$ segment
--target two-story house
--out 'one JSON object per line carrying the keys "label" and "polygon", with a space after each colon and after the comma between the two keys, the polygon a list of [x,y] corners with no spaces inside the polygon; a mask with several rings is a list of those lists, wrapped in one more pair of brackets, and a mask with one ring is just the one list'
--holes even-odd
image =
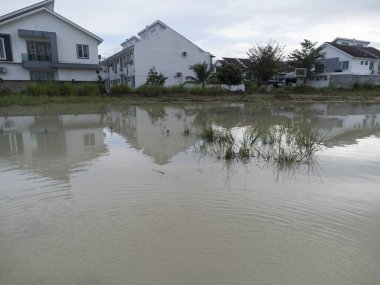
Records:
{"label": "two-story house", "polygon": [[102,42],[101,38],[65,18],[54,11],[54,0],[46,0],[0,17],[0,77],[2,81],[17,89],[31,81],[38,80],[73,81],[97,81],[100,69],[98,53],[98,45]]}
{"label": "two-story house", "polygon": [[193,72],[188,68],[192,65],[205,62],[211,66],[212,57],[210,53],[203,50],[180,34],[162,22],[158,20],[145,28],[136,35],[121,43],[122,49],[121,51],[109,57],[101,63],[103,67],[103,74],[108,90],[113,85],[122,83],[127,84],[134,88],[145,84],[147,76],[151,68],[164,74],[167,79],[164,85],[169,86],[177,85],[185,82],[187,76],[194,76]]}
{"label": "two-story house", "polygon": [[362,84],[365,83],[380,85],[380,50],[370,46],[370,42],[366,41],[342,38],[337,38],[331,42],[326,42],[322,44],[323,50],[325,54],[325,58],[318,63],[315,70],[316,74],[311,79],[311,85],[323,87],[327,86],[344,87],[350,87],[356,83]]}

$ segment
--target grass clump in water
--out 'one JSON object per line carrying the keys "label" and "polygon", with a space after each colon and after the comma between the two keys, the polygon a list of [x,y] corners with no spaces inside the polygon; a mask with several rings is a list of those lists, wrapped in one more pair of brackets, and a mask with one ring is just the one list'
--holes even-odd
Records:
{"label": "grass clump in water", "polygon": [[287,126],[279,126],[273,127],[266,132],[260,131],[256,126],[246,128],[242,133],[242,139],[238,141],[232,134],[231,130],[225,129],[217,129],[209,126],[203,129],[200,135],[202,142],[202,149],[211,154],[215,154],[218,159],[223,159],[227,161],[231,161],[236,159],[243,162],[248,162],[254,157],[258,160],[262,159],[267,162],[272,162],[285,167],[300,163],[309,161],[317,151],[321,150],[323,146],[323,142],[324,138],[319,131],[315,131],[309,128],[303,129],[289,125]]}

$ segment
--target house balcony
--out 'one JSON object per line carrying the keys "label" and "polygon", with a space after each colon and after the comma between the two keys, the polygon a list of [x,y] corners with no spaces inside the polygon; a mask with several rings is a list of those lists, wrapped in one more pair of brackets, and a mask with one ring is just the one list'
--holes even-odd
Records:
{"label": "house balcony", "polygon": [[24,62],[28,61],[39,62],[52,62],[52,57],[51,55],[43,54],[36,54],[24,53],[20,56],[22,56],[22,61]]}
{"label": "house balcony", "polygon": [[23,67],[28,70],[37,70],[35,69],[42,70],[40,69],[48,70],[52,69],[51,66],[53,60],[51,55],[43,54],[37,54],[23,53],[22,55],[21,53],[22,63]]}

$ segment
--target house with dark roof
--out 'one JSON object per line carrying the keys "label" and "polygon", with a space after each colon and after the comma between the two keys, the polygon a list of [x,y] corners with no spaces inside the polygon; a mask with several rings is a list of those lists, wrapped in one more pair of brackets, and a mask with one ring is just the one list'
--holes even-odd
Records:
{"label": "house with dark roof", "polygon": [[252,79],[252,75],[249,71],[250,64],[250,60],[246,58],[235,58],[223,57],[222,59],[216,60],[215,65],[214,63],[215,69],[215,71],[219,71],[217,70],[227,64],[232,64],[237,66],[242,71],[244,80],[247,81],[253,80]]}
{"label": "house with dark roof", "polygon": [[316,65],[315,72],[316,74],[311,77],[309,83],[316,87],[325,87],[329,86],[340,87],[350,87],[356,83],[361,84],[368,83],[378,85],[380,85],[380,50],[370,46],[370,42],[368,41],[342,38],[337,38],[331,42],[325,42],[322,46],[326,57]]}
{"label": "house with dark roof", "polygon": [[7,83],[15,89],[32,81],[50,80],[59,81],[78,81],[89,82],[98,80],[98,74],[101,69],[98,56],[98,45],[102,42],[101,38],[67,19],[54,11],[54,0],[46,0],[0,17],[0,75],[1,81]]}
{"label": "house with dark roof", "polygon": [[339,72],[357,75],[365,75],[380,74],[380,67],[379,63],[380,59],[380,50],[369,46],[370,42],[352,39],[337,38],[331,42],[326,42],[322,45],[325,58],[317,68],[317,71],[322,72]]}

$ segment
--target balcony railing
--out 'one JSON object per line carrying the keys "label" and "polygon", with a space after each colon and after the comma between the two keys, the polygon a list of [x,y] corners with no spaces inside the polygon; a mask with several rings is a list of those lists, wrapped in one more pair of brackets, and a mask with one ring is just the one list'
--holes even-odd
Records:
{"label": "balcony railing", "polygon": [[29,61],[46,62],[50,62],[52,61],[52,57],[51,55],[41,54],[33,54],[23,53],[22,56],[22,61]]}

